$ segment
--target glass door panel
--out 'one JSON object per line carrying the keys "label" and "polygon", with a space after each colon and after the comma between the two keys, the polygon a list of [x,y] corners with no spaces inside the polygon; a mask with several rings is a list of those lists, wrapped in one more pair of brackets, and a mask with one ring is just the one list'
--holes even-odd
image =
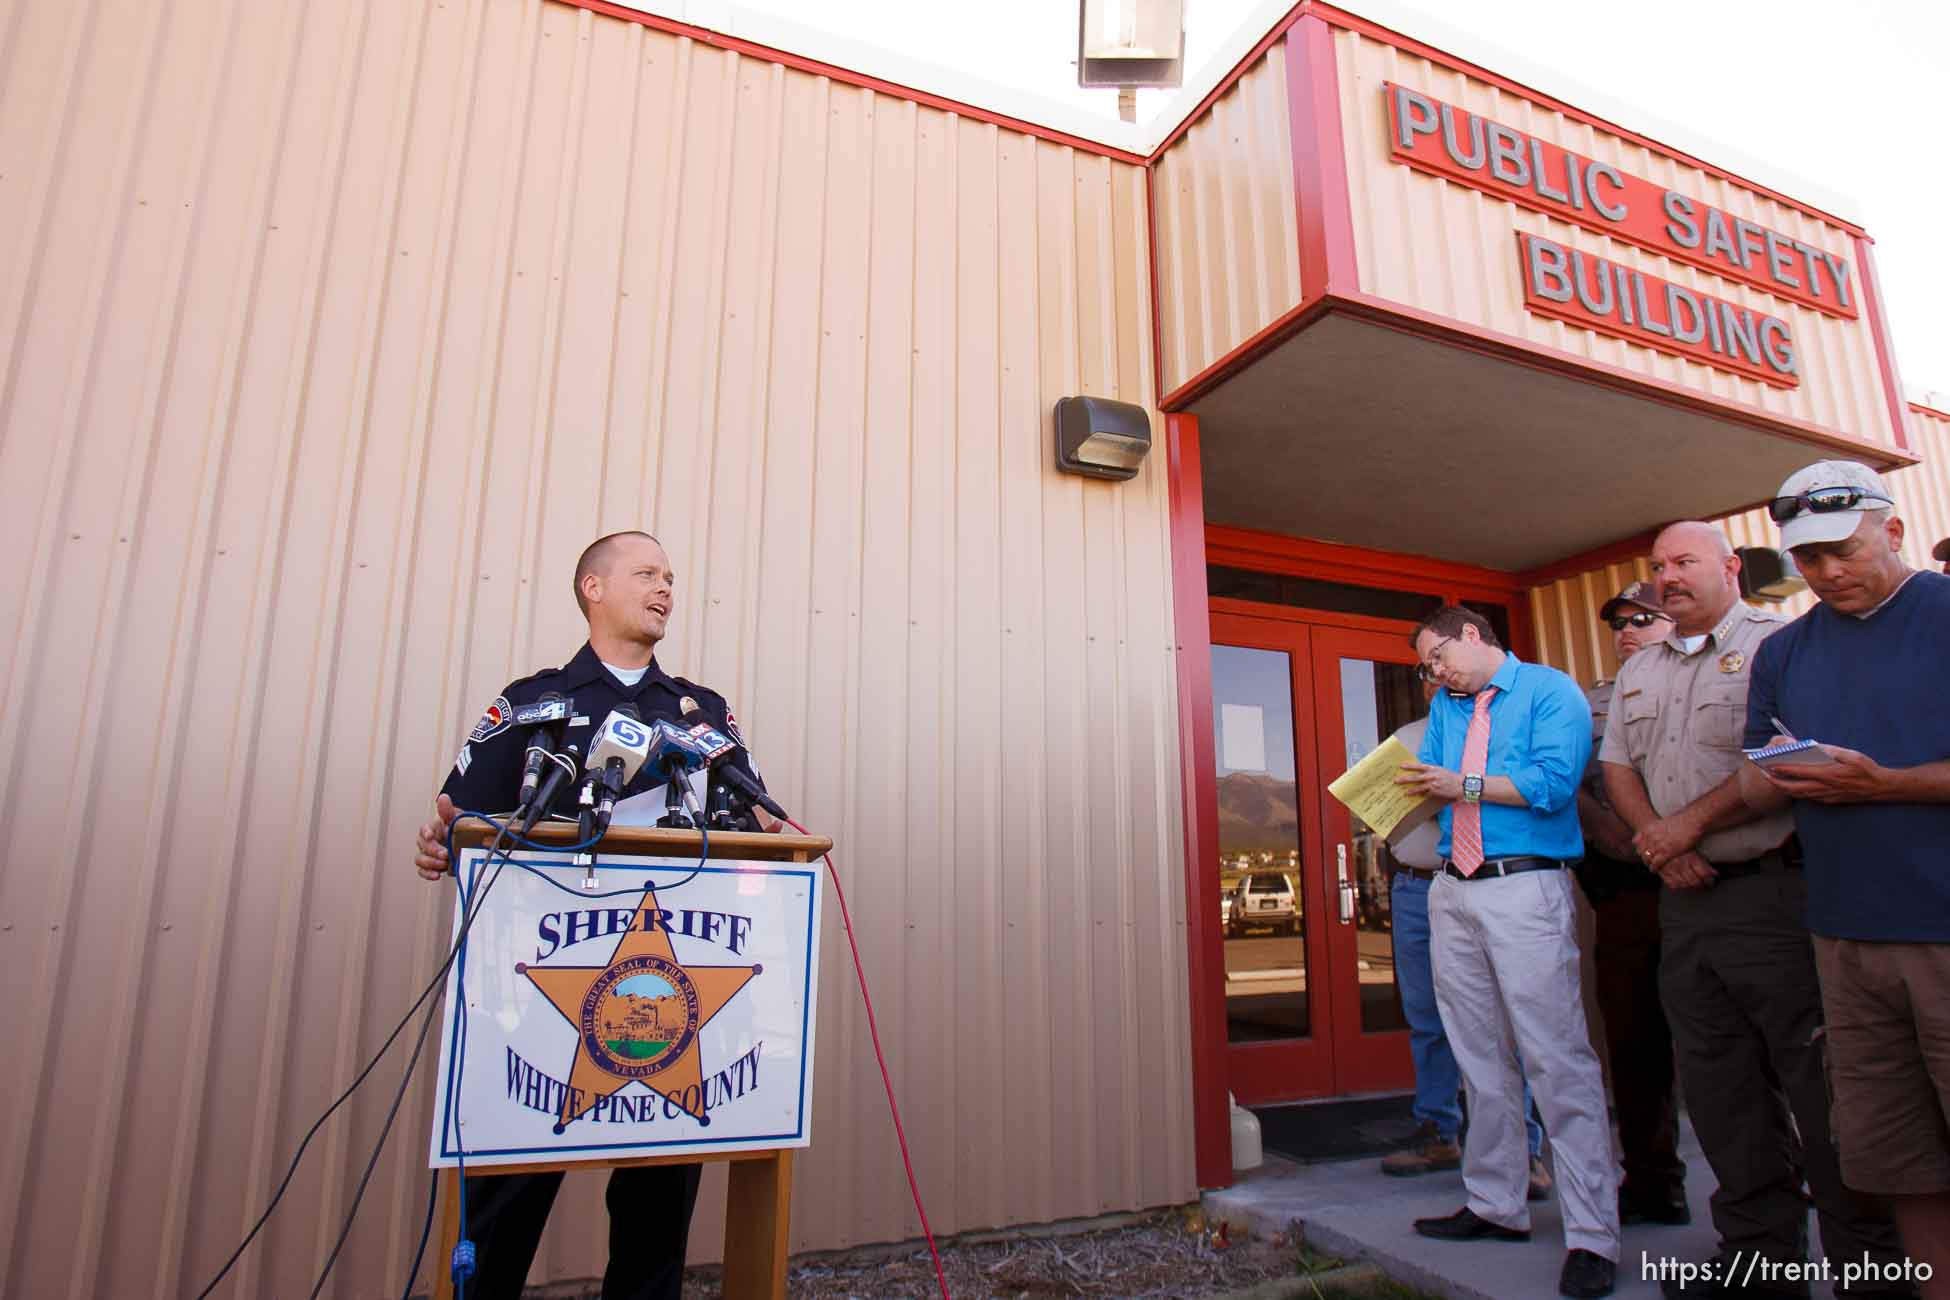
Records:
{"label": "glass door panel", "polygon": [[[1326,864],[1335,905],[1320,968],[1327,993],[1334,1081],[1339,1093],[1413,1086],[1405,1020],[1396,983],[1390,893],[1395,862],[1384,839],[1329,795],[1320,800],[1321,855]],[[1320,628],[1314,631],[1311,650],[1320,781],[1323,787],[1358,762],[1401,727],[1426,713],[1427,706],[1412,654],[1403,637],[1370,631]]]}
{"label": "glass door panel", "polygon": [[1219,869],[1228,1041],[1234,1043],[1303,1038],[1314,1029],[1309,1003],[1301,889],[1301,820],[1293,726],[1293,653],[1283,649],[1215,644],[1211,649],[1219,824]]}
{"label": "glass door panel", "polygon": [[[1361,1031],[1366,1033],[1407,1029],[1394,972],[1390,884],[1396,864],[1386,840],[1349,812],[1349,869],[1354,889],[1355,957]],[[1401,727],[1428,712],[1413,666],[1342,657],[1338,659],[1345,763],[1350,768]]]}

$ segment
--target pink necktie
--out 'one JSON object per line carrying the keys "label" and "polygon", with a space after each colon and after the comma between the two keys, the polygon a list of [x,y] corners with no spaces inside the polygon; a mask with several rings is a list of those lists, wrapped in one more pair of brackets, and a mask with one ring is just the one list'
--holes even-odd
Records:
{"label": "pink necktie", "polygon": [[[1480,803],[1459,800],[1453,807],[1451,859],[1465,877],[1472,875],[1484,862]],[[1489,706],[1497,688],[1487,686],[1475,696],[1475,705],[1466,736],[1461,765],[1462,772],[1480,774],[1485,770],[1490,730]]]}

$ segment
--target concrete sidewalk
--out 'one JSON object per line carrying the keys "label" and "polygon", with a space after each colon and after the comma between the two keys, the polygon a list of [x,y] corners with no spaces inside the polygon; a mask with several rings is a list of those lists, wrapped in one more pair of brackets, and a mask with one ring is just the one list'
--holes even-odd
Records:
{"label": "concrete sidewalk", "polygon": [[[1565,1253],[1557,1198],[1531,1205],[1533,1238],[1530,1243],[1446,1242],[1421,1237],[1411,1229],[1414,1218],[1450,1214],[1467,1202],[1460,1171],[1398,1180],[1380,1174],[1378,1157],[1332,1163],[1299,1164],[1268,1152],[1265,1164],[1228,1188],[1203,1195],[1206,1215],[1261,1234],[1290,1231],[1297,1220],[1300,1237],[1315,1251],[1352,1260],[1369,1260],[1389,1275],[1434,1294],[1465,1300],[1546,1300],[1557,1295],[1557,1281]],[[1661,1295],[1656,1273],[1661,1260],[1696,1261],[1710,1257],[1717,1243],[1706,1202],[1715,1183],[1689,1126],[1682,1123],[1680,1153],[1688,1167],[1688,1196],[1695,1222],[1682,1227],[1636,1225],[1625,1228],[1615,1295],[1623,1300],[1650,1300]]]}

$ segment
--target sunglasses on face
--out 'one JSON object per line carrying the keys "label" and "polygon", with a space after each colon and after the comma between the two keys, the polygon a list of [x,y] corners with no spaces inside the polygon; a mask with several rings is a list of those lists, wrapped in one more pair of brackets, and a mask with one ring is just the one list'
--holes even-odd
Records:
{"label": "sunglasses on face", "polygon": [[1771,518],[1777,523],[1785,523],[1803,512],[1826,513],[1856,509],[1865,501],[1874,501],[1893,506],[1893,501],[1886,497],[1854,487],[1838,486],[1816,489],[1793,496],[1778,497],[1771,500],[1768,507]]}
{"label": "sunglasses on face", "polygon": [[1663,615],[1647,612],[1640,612],[1627,615],[1618,615],[1607,621],[1614,632],[1621,631],[1628,627],[1643,629],[1650,627],[1655,623],[1663,620]]}

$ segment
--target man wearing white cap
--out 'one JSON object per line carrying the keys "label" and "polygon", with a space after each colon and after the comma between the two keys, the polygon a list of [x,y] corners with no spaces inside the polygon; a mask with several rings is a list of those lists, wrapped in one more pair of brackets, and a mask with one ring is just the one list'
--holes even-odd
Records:
{"label": "man wearing white cap", "polygon": [[1759,809],[1791,805],[1804,850],[1808,914],[1821,982],[1842,1171],[1849,1186],[1890,1199],[1909,1260],[1910,1278],[1930,1300],[1950,1299],[1950,856],[1950,696],[1941,683],[1950,648],[1950,576],[1910,570],[1900,556],[1904,530],[1885,482],[1872,469],[1853,461],[1823,461],[1788,478],[1769,509],[1819,605],[1760,645],[1752,668],[1744,744],[1751,748],[1799,737],[1818,746],[1818,761],[1743,766],[1741,795]]}

